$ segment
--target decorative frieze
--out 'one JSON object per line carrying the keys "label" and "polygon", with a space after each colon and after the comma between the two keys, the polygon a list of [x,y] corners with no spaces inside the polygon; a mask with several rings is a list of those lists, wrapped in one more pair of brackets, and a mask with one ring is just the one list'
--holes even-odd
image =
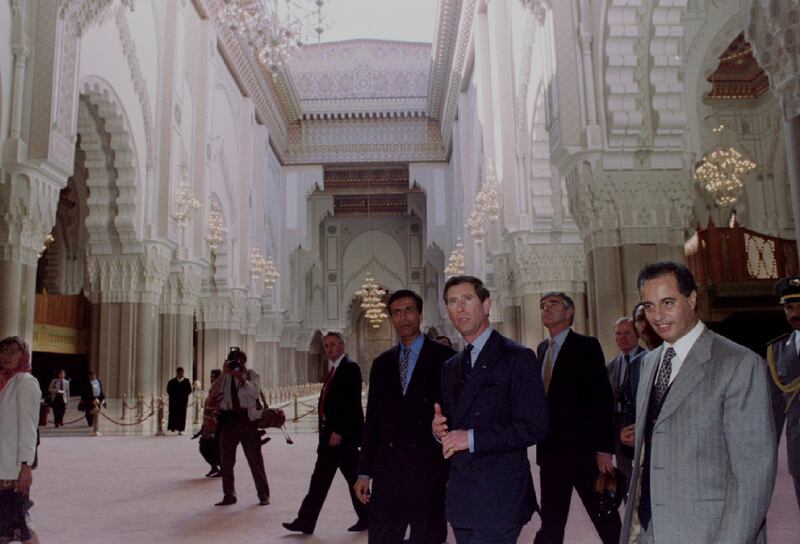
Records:
{"label": "decorative frieze", "polygon": [[169,275],[173,248],[164,243],[152,241],[142,244],[139,254],[92,254],[88,255],[87,277],[88,295],[92,303],[145,303],[157,305],[161,302],[164,287]]}
{"label": "decorative frieze", "polygon": [[690,173],[686,171],[604,171],[599,164],[582,163],[571,170],[566,180],[570,203],[570,209],[583,237],[587,252],[600,247],[618,247],[630,244],[660,244],[674,246],[683,244],[685,231],[688,227],[695,194]]}

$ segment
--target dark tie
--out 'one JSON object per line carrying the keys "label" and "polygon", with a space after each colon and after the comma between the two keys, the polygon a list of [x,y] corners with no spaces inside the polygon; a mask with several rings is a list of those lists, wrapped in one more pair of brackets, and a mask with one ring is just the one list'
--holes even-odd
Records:
{"label": "dark tie", "polygon": [[675,350],[670,346],[666,351],[663,358],[661,366],[659,370],[655,385],[655,398],[657,405],[660,404],[670,384],[671,368],[671,362],[676,354]]}
{"label": "dark tie", "polygon": [[404,346],[401,350],[401,354],[399,362],[399,372],[401,384],[401,387],[405,393],[409,363],[409,357],[411,349]]}
{"label": "dark tie", "polygon": [[619,389],[621,390],[626,382],[628,377],[630,362],[630,355],[625,354],[623,360],[620,371],[618,383]]}
{"label": "dark tie", "polygon": [[236,382],[237,378],[235,376],[231,376],[231,397],[233,410],[237,412],[241,411],[241,407],[240,400],[238,396],[238,388]]}
{"label": "dark tie", "polygon": [[461,396],[460,395],[469,379],[472,369],[471,356],[471,352],[473,348],[473,344],[467,344],[462,354],[462,358],[459,364],[459,381],[455,396],[456,404]]}
{"label": "dark tie", "polygon": [[326,377],[323,387],[320,401],[319,410],[319,415],[321,419],[324,419],[324,407],[325,401],[332,378],[335,372],[335,367],[331,367]]}

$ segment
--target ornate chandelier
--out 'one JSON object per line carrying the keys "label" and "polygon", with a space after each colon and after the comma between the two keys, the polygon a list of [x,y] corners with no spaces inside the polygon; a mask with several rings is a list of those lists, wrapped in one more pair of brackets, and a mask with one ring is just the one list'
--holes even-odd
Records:
{"label": "ornate chandelier", "polygon": [[[758,164],[746,158],[735,148],[722,145],[704,156],[695,171],[698,182],[714,199],[717,204],[722,207],[731,207],[738,201],[744,186],[744,176],[756,168]],[[712,130],[716,134],[721,135],[725,128],[725,124],[721,124]]]}
{"label": "ornate chandelier", "polygon": [[486,177],[478,193],[475,198],[475,204],[468,220],[466,226],[474,240],[484,240],[487,234],[486,223],[487,220],[494,222],[498,221],[500,216],[500,209],[498,189],[498,183],[492,161],[487,161],[486,168]]}
{"label": "ornate chandelier", "polygon": [[323,0],[223,0],[218,12],[220,23],[234,33],[250,47],[261,64],[275,76],[297,50],[307,41],[313,32],[319,38],[324,31],[322,15]]}
{"label": "ornate chandelier", "polygon": [[365,316],[373,328],[379,328],[383,320],[389,316],[385,313],[386,304],[382,301],[382,297],[386,294],[385,290],[381,289],[372,276],[371,273],[367,273],[365,280],[360,289],[355,292],[356,296],[361,297],[362,301],[360,307],[365,310]]}
{"label": "ornate chandelier", "polygon": [[452,251],[448,259],[448,263],[444,270],[445,277],[447,278],[458,275],[461,275],[465,273],[465,257],[462,243],[459,238],[455,247]]}
{"label": "ornate chandelier", "polygon": [[263,271],[264,273],[264,279],[265,289],[272,290],[278,279],[279,279],[280,275],[274,265],[272,259],[268,257],[265,262]]}
{"label": "ornate chandelier", "polygon": [[202,207],[201,203],[195,196],[188,178],[188,167],[184,162],[181,166],[181,180],[175,195],[175,201],[176,211],[173,217],[181,229],[185,229],[190,223],[194,212]]}
{"label": "ornate chandelier", "polygon": [[36,257],[41,258],[44,253],[52,242],[56,241],[55,240],[54,236],[50,233],[49,233],[44,240],[41,248]]}
{"label": "ornate chandelier", "polygon": [[264,272],[266,266],[266,262],[257,247],[253,249],[251,249],[250,256],[250,271],[251,279],[254,280],[258,279],[259,275]]}
{"label": "ornate chandelier", "polygon": [[205,238],[213,254],[225,242],[228,231],[223,219],[221,211],[217,204],[212,204],[210,212],[207,235]]}

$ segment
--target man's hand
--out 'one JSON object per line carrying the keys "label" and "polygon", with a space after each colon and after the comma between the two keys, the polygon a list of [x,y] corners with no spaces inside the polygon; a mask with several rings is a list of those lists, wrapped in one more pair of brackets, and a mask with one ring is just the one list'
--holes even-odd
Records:
{"label": "man's hand", "polygon": [[434,417],[432,421],[432,430],[435,437],[441,442],[448,431],[448,428],[446,424],[447,418],[442,415],[440,404],[436,403],[434,405]]}
{"label": "man's hand", "polygon": [[359,476],[354,486],[355,494],[358,500],[364,504],[368,503],[370,499],[370,478],[366,476]]}
{"label": "man's hand", "polygon": [[26,464],[23,464],[20,469],[17,483],[15,489],[19,493],[24,494],[28,493],[32,483],[32,472],[30,466]]}
{"label": "man's hand", "polygon": [[468,450],[469,446],[468,439],[468,432],[465,430],[454,430],[445,434],[442,439],[442,447],[444,458],[448,459],[458,452]]}
{"label": "man's hand", "polygon": [[621,429],[619,439],[622,444],[631,447],[635,447],[635,424],[631,424]]}
{"label": "man's hand", "polygon": [[614,467],[612,461],[612,453],[597,452],[596,457],[598,468],[601,473],[605,473],[612,474]]}
{"label": "man's hand", "polygon": [[333,447],[337,447],[341,444],[342,438],[343,437],[339,434],[334,432],[332,432],[329,438],[328,445],[333,448]]}

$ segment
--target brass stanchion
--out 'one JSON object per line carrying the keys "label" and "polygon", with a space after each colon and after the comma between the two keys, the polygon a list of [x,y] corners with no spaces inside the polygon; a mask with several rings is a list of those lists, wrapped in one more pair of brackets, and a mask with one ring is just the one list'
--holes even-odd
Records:
{"label": "brass stanchion", "polygon": [[157,403],[157,425],[156,436],[161,436],[166,435],[163,428],[164,406],[163,398],[159,396]]}
{"label": "brass stanchion", "polygon": [[127,405],[127,400],[128,398],[126,393],[124,393],[122,399],[121,418],[122,420],[126,419]]}
{"label": "brass stanchion", "polygon": [[296,393],[293,396],[294,412],[294,416],[293,421],[298,421],[298,397]]}
{"label": "brass stanchion", "polygon": [[92,411],[93,415],[93,430],[90,436],[100,436],[99,429],[99,424],[101,408],[101,402],[96,398],[93,402],[93,407]]}

